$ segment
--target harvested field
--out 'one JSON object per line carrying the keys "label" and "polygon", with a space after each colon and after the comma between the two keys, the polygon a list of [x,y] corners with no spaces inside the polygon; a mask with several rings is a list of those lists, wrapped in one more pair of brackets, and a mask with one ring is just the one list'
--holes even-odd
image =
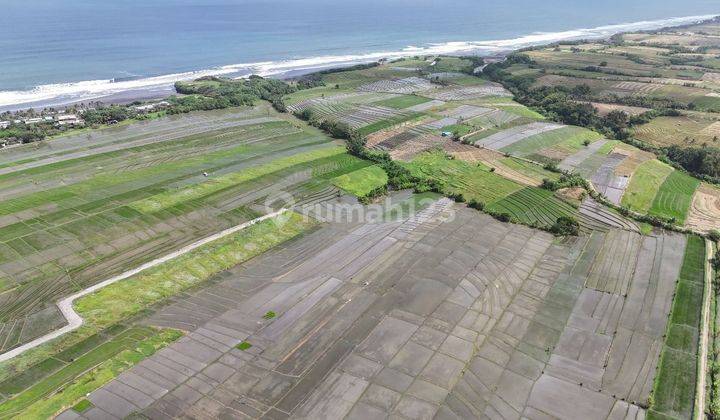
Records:
{"label": "harvested field", "polygon": [[616,169],[628,156],[618,153],[610,153],[607,157],[598,170],[594,173],[590,179],[596,190],[605,196],[609,200],[616,205],[620,205],[622,197],[630,181],[630,177],[619,176],[614,173]]}
{"label": "harvested field", "polygon": [[495,168],[495,173],[503,177],[524,185],[533,186],[540,186],[543,178],[552,178],[552,173],[545,173],[541,170],[534,172],[532,167],[528,168],[527,164],[513,160],[513,158],[506,158],[502,153],[489,149],[479,148],[459,143],[455,143],[452,148],[446,147],[444,149],[457,159],[472,163],[479,162],[490,168]]}
{"label": "harvested field", "polygon": [[696,112],[676,117],[660,117],[656,118],[651,121],[636,128],[634,132],[638,139],[657,146],[666,146],[675,145],[700,147],[704,144],[714,146],[720,145],[717,140],[720,136],[720,122],[716,116],[712,114]]}
{"label": "harvested field", "polygon": [[720,230],[720,190],[716,187],[702,182],[693,196],[692,203],[687,215],[685,223],[685,227],[701,232],[708,232],[712,230]]}
{"label": "harvested field", "polygon": [[589,104],[591,104],[598,112],[599,116],[605,116],[613,111],[620,111],[625,113],[630,116],[634,116],[642,114],[650,110],[647,108],[637,107],[603,103],[593,102]]}
{"label": "harvested field", "polygon": [[444,106],[445,102],[437,100],[432,100],[428,102],[427,102],[407,108],[407,110],[415,112],[422,112],[431,110],[434,108]]}
{"label": "harvested field", "polygon": [[459,101],[476,99],[491,96],[501,96],[510,97],[513,95],[499,84],[493,82],[489,82],[481,86],[453,87],[435,91],[428,91],[421,93],[425,96],[435,99],[445,101]]}
{"label": "harvested field", "polygon": [[612,87],[620,91],[624,91],[633,93],[646,94],[654,92],[660,89],[662,86],[658,84],[648,83],[635,82],[625,81],[626,82],[621,82]]}
{"label": "harvested field", "polygon": [[551,123],[538,122],[516,127],[506,130],[482,139],[474,143],[476,146],[480,147],[489,148],[495,150],[499,150],[529,137],[549,131],[557,130],[563,127],[562,125]]}
{"label": "harvested field", "polygon": [[414,136],[406,141],[401,142],[390,151],[390,155],[394,160],[407,161],[411,160],[418,155],[424,152],[438,147],[442,147],[450,141],[449,139],[435,135],[427,134],[426,135]]}
{"label": "harvested field", "polygon": [[[151,315],[144,323],[182,329],[189,334],[86,397],[95,406],[85,413],[68,412],[62,416],[86,418],[112,413],[120,418],[137,411],[148,417],[260,417],[285,413],[291,416],[311,418],[357,416],[374,419],[394,415],[410,418],[506,416],[606,419],[618,413],[642,416],[653,378],[684,245],[683,236],[640,237],[631,233],[596,233],[590,237],[558,242],[548,234],[521,226],[504,224],[443,199],[405,222],[327,226],[223,274],[215,284],[183,296]],[[619,250],[620,236],[637,245],[615,273],[615,284],[627,288],[627,297],[584,287],[589,278],[598,275]],[[141,392],[130,395],[119,390],[129,387]],[[278,314],[275,318],[262,317],[269,311]]]}
{"label": "harvested field", "polygon": [[647,161],[655,159],[655,155],[654,154],[637,149],[623,146],[614,148],[613,153],[625,154],[627,157],[621,164],[616,167],[615,172],[616,176],[630,177],[634,174],[638,167]]}
{"label": "harvested field", "polygon": [[466,120],[470,119],[487,114],[493,111],[493,109],[481,107],[470,105],[461,105],[455,108],[445,111],[439,113],[447,117]]}
{"label": "harvested field", "polygon": [[393,80],[383,80],[363,85],[358,88],[359,91],[370,92],[380,92],[402,94],[410,94],[423,92],[436,89],[440,86],[433,83],[426,79],[418,77],[410,77],[408,78]]}

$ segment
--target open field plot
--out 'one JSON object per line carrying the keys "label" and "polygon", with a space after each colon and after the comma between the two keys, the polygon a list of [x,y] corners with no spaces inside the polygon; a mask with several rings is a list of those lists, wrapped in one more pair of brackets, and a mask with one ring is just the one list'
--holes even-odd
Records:
{"label": "open field plot", "polygon": [[676,170],[667,177],[657,192],[648,214],[674,219],[680,224],[684,224],[687,214],[692,202],[695,193],[701,182],[695,178],[680,171]]}
{"label": "open field plot", "polygon": [[466,161],[446,159],[445,152],[428,152],[419,155],[406,166],[416,176],[433,179],[442,183],[445,194],[460,194],[467,200],[475,200],[484,204],[487,210],[506,215],[514,222],[547,228],[552,226],[561,215],[578,219],[583,230],[597,229],[604,230],[613,225],[605,223],[603,215],[597,220],[592,212],[580,213],[577,208],[557,196],[550,191],[538,188],[524,181],[522,174],[506,178],[502,170],[491,171],[490,167],[480,163],[474,165]]}
{"label": "open field plot", "polygon": [[[217,283],[183,296],[148,317],[146,324],[183,329],[187,335],[87,396],[93,407],[82,413],[66,413],[78,419],[111,414],[121,418],[136,411],[147,417],[252,417],[286,415],[311,418],[357,416],[376,419],[392,415],[405,418],[512,416],[604,419],[616,415],[642,416],[651,386],[671,298],[684,243],[683,236],[640,237],[632,233],[598,233],[590,237],[558,242],[550,235],[521,226],[504,224],[443,199],[406,221],[369,224],[331,224],[219,276]],[[614,257],[613,245],[623,241],[610,235],[626,235],[628,241],[641,244],[622,260],[630,279],[617,277],[617,284],[628,284],[628,297],[598,292],[584,284]],[[130,386],[140,393],[121,393]],[[269,310],[277,315],[270,320],[265,316]]]}
{"label": "open field plot", "polygon": [[688,418],[692,417],[696,383],[697,347],[700,327],[705,267],[705,240],[697,236],[691,236],[688,240],[668,327],[653,393],[653,403],[650,408],[650,418]]}
{"label": "open field plot", "polygon": [[422,95],[433,99],[445,101],[454,101],[471,100],[486,97],[495,97],[499,96],[510,97],[513,95],[499,84],[492,82],[486,82],[479,86],[454,86],[446,88],[421,92]]}
{"label": "open field plot", "polygon": [[503,152],[522,157],[529,157],[534,154],[542,154],[542,150],[553,148],[562,144],[564,150],[570,150],[580,148],[586,142],[592,142],[601,138],[601,135],[593,131],[577,127],[559,127],[559,128],[542,132],[525,138],[499,149]]}
{"label": "open field plot", "polygon": [[384,170],[378,166],[370,166],[342,175],[334,179],[333,182],[336,186],[356,196],[361,197],[366,196],[375,189],[383,187],[387,184],[388,178]]}
{"label": "open field plot", "polygon": [[622,204],[633,210],[644,213],[650,209],[657,192],[674,169],[668,165],[655,160],[650,160],[640,165],[632,176],[626,191],[622,199]]}
{"label": "open field plot", "polygon": [[360,86],[357,90],[367,92],[378,92],[402,94],[410,94],[424,92],[430,90],[436,89],[440,86],[426,79],[418,77],[409,77],[404,79],[392,80],[382,80],[364,85]]}
{"label": "open field plot", "polygon": [[216,232],[254,218],[258,214],[251,207],[279,188],[299,198],[327,190],[329,197],[334,194],[331,179],[369,164],[346,154],[322,133],[263,105],[261,113],[242,109],[188,115],[190,127],[180,124],[177,133],[158,122],[125,127],[127,145],[102,137],[98,147],[83,146],[75,136],[48,141],[45,147],[13,148],[8,159],[18,165],[5,167],[0,179],[0,285],[4,293],[0,294],[0,351],[41,335],[63,323],[53,302],[63,296]]}
{"label": "open field plot", "polygon": [[648,123],[640,126],[635,129],[634,134],[638,139],[657,146],[683,145],[688,146],[701,146],[704,144],[711,146],[716,146],[720,145],[718,142],[720,137],[720,122],[716,117],[711,114],[699,113],[689,113],[678,117],[659,117],[654,119]]}
{"label": "open field plot", "polygon": [[708,232],[712,230],[720,230],[720,189],[710,184],[702,183],[697,189],[692,199],[692,202],[685,221],[685,226],[700,232]]}
{"label": "open field plot", "polygon": [[489,136],[475,142],[476,146],[488,148],[495,150],[502,150],[524,139],[543,133],[560,129],[564,126],[559,124],[540,122],[536,122],[525,125],[514,127]]}

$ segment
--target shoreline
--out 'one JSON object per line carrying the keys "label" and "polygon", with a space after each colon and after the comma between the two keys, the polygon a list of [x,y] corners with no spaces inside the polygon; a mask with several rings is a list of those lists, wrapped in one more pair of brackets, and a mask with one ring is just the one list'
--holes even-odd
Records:
{"label": "shoreline", "polygon": [[391,60],[416,56],[439,55],[455,56],[466,55],[476,55],[481,57],[502,56],[524,48],[566,41],[593,40],[607,39],[616,34],[632,31],[648,31],[674,27],[680,27],[714,19],[720,15],[712,15],[677,17],[651,21],[632,22],[548,33],[536,33],[505,40],[448,42],[443,44],[428,44],[422,47],[407,47],[401,50],[339,56],[313,57],[221,66],[217,68],[120,81],[101,80],[65,83],[39,86],[28,91],[0,91],[0,112],[12,112],[30,109],[63,108],[83,103],[100,102],[107,104],[126,104],[138,100],[151,100],[162,99],[175,93],[173,85],[177,81],[193,80],[206,76],[213,76],[239,78],[255,74],[265,77],[285,80],[327,69],[342,68],[387,59]]}

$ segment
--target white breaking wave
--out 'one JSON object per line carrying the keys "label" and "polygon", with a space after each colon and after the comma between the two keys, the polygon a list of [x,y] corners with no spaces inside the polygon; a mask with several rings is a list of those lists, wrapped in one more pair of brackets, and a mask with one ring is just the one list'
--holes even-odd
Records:
{"label": "white breaking wave", "polygon": [[409,46],[399,51],[383,51],[371,53],[342,55],[227,65],[210,69],[123,81],[99,80],[41,85],[30,90],[14,91],[0,91],[0,107],[42,102],[47,105],[58,105],[66,103],[91,100],[124,92],[168,87],[178,81],[193,80],[200,77],[239,74],[257,74],[263,76],[271,76],[293,71],[299,71],[376,61],[383,58],[390,59],[420,55],[458,54],[463,52],[494,53],[560,41],[586,39],[601,39],[622,32],[657,29],[662,27],[684,25],[712,18],[716,15],[682,17],[603,26],[593,28],[547,33],[536,33],[512,39],[484,41],[449,42],[440,44],[428,44],[424,46]]}

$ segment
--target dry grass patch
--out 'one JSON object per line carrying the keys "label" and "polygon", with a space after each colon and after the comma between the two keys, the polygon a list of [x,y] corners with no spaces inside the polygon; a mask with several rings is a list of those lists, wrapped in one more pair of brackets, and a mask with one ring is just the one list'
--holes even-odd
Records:
{"label": "dry grass patch", "polygon": [[695,193],[686,220],[685,227],[702,232],[708,232],[712,230],[720,230],[720,189],[709,184],[702,183]]}

